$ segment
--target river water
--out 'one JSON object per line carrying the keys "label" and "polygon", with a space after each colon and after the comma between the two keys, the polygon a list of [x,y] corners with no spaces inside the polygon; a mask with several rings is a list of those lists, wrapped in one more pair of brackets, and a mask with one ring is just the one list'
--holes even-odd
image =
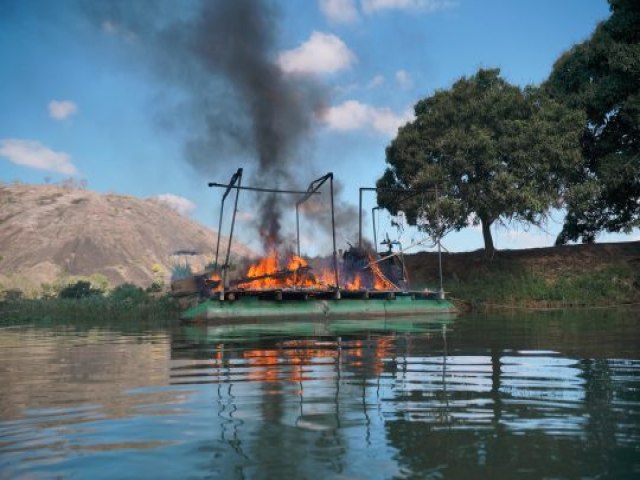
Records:
{"label": "river water", "polygon": [[273,478],[282,479],[325,478],[352,479],[397,478],[640,478],[640,314],[602,310],[568,313],[425,317],[397,320],[269,323],[223,327],[199,327],[85,322],[73,325],[7,325],[0,327],[0,478]]}

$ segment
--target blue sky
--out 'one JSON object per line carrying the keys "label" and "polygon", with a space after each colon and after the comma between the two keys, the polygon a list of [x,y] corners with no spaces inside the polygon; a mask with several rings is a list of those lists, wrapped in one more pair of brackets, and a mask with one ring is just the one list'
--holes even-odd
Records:
{"label": "blue sky", "polygon": [[[323,88],[323,110],[315,115],[294,162],[296,172],[304,185],[315,176],[332,170],[344,187],[339,203],[357,204],[358,186],[372,186],[385,169],[384,150],[400,125],[410,119],[414,102],[452,84],[460,76],[473,74],[479,67],[500,67],[504,78],[519,85],[543,82],[559,54],[589,36],[598,22],[609,16],[606,0],[521,1],[501,0],[313,0],[301,1],[275,1],[273,39],[270,60],[286,76],[304,78]],[[33,183],[56,182],[70,176],[85,180],[91,190],[147,197],[162,197],[205,225],[216,227],[219,192],[206,188],[207,181],[226,181],[239,165],[252,172],[253,160],[246,154],[213,148],[210,163],[194,170],[184,146],[194,124],[181,121],[187,114],[185,83],[172,82],[148,62],[150,40],[96,9],[87,15],[91,2],[28,0],[5,0],[0,6],[0,179]],[[562,212],[555,212],[545,230],[496,227],[494,240],[498,249],[551,245],[561,225]],[[257,247],[253,199],[245,195],[242,199],[239,234],[244,241]],[[445,238],[444,246],[453,251],[472,250],[483,246],[480,231],[468,229]],[[185,17],[197,1],[167,2],[166,22]],[[330,250],[324,238],[321,246],[310,247],[315,234],[307,229],[303,235],[311,252]],[[379,234],[397,235],[386,214],[381,214]],[[640,239],[637,230],[629,236],[605,235],[599,241]],[[422,237],[411,228],[401,236],[405,244]],[[374,203],[373,195],[366,198],[365,211],[369,212]],[[220,95],[232,95],[233,85],[227,86]],[[292,216],[284,219],[291,233]],[[255,181],[255,172],[244,183]]]}

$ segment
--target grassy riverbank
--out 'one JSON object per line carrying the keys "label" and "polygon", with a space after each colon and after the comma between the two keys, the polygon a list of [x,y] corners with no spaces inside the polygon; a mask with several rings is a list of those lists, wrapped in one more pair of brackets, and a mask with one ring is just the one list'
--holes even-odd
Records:
{"label": "grassy riverbank", "polygon": [[[456,253],[443,253],[442,260],[445,292],[461,310],[512,308],[552,308],[640,306],[640,241],[615,244],[579,245],[533,249],[500,251],[491,259],[485,258],[483,251]],[[69,321],[100,320],[107,321],[174,320],[178,318],[180,309],[173,299],[163,294],[144,291],[138,287],[123,285],[107,293],[77,288],[83,282],[77,282],[67,294],[81,293],[83,298],[62,298],[62,291],[54,298],[29,299],[22,296],[12,299],[6,294],[0,301],[0,322],[45,321]],[[405,256],[413,288],[439,288],[438,255],[428,251]]]}
{"label": "grassy riverbank", "polygon": [[[640,303],[640,241],[614,244],[579,245],[533,249],[500,251],[491,259],[485,258],[483,251],[456,253],[443,253],[444,290],[463,308],[510,307],[552,308],[590,306],[616,306]],[[407,256],[407,264],[414,286],[437,286],[439,282],[437,254],[425,252]]]}
{"label": "grassy riverbank", "polygon": [[175,301],[167,296],[149,296],[137,299],[128,298],[124,299],[115,298],[108,296],[91,296],[84,298],[73,299],[65,298],[21,299],[0,301],[0,324],[5,324],[28,322],[36,322],[40,323],[65,321],[76,322],[92,321],[96,320],[107,323],[112,322],[135,321],[155,321],[176,320],[179,316],[179,309]]}

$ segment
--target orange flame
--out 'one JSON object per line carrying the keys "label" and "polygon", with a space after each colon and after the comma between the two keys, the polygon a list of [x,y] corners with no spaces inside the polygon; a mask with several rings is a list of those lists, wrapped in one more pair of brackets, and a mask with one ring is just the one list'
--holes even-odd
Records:
{"label": "orange flame", "polygon": [[374,290],[393,290],[398,288],[389,280],[386,277],[382,272],[379,265],[376,260],[372,255],[369,255],[370,268],[374,275]]}
{"label": "orange flame", "polygon": [[296,255],[290,255],[285,269],[281,269],[277,252],[274,251],[254,264],[250,266],[245,276],[248,280],[239,284],[239,288],[258,290],[283,288],[306,287],[317,287],[317,281],[309,274],[308,263],[305,259]]}
{"label": "orange flame", "polygon": [[[328,267],[324,268],[312,269],[306,259],[293,254],[288,255],[285,260],[281,262],[277,252],[273,251],[250,266],[239,283],[235,284],[236,288],[250,290],[266,290],[303,288],[319,290],[328,290],[335,287],[335,276],[333,268]],[[369,255],[369,266],[367,270],[352,273],[347,280],[343,279],[342,289],[347,291],[362,290],[373,283],[373,290],[392,290],[397,288],[390,280],[386,278],[373,255]],[[209,279],[214,282],[221,282],[220,274],[210,274]],[[213,289],[220,290],[221,284]]]}
{"label": "orange flame", "polygon": [[363,285],[362,279],[360,273],[357,273],[354,278],[353,281],[349,282],[345,285],[345,289],[348,290],[358,290],[362,289],[362,283]]}

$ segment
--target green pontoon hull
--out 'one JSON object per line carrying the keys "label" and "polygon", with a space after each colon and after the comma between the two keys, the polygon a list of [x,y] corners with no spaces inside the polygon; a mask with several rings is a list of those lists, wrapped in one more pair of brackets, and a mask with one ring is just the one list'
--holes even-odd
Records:
{"label": "green pontoon hull", "polygon": [[450,313],[444,313],[439,315],[405,316],[396,318],[356,319],[317,319],[310,321],[301,320],[269,321],[264,320],[249,322],[242,321],[217,325],[183,325],[184,332],[191,341],[199,343],[234,343],[253,342],[265,339],[273,339],[307,337],[328,337],[357,335],[362,333],[395,334],[409,334],[438,333],[453,322],[457,315]]}
{"label": "green pontoon hull", "polygon": [[317,299],[319,298],[282,301],[271,299],[263,299],[256,296],[244,296],[231,301],[207,300],[183,312],[181,319],[185,322],[198,322],[203,321],[215,323],[237,319],[268,319],[272,320],[297,318],[301,319],[334,318],[346,319],[387,318],[438,313],[456,313],[454,305],[447,300],[436,298],[417,298],[412,294],[405,295],[395,295],[391,298],[367,298]]}

